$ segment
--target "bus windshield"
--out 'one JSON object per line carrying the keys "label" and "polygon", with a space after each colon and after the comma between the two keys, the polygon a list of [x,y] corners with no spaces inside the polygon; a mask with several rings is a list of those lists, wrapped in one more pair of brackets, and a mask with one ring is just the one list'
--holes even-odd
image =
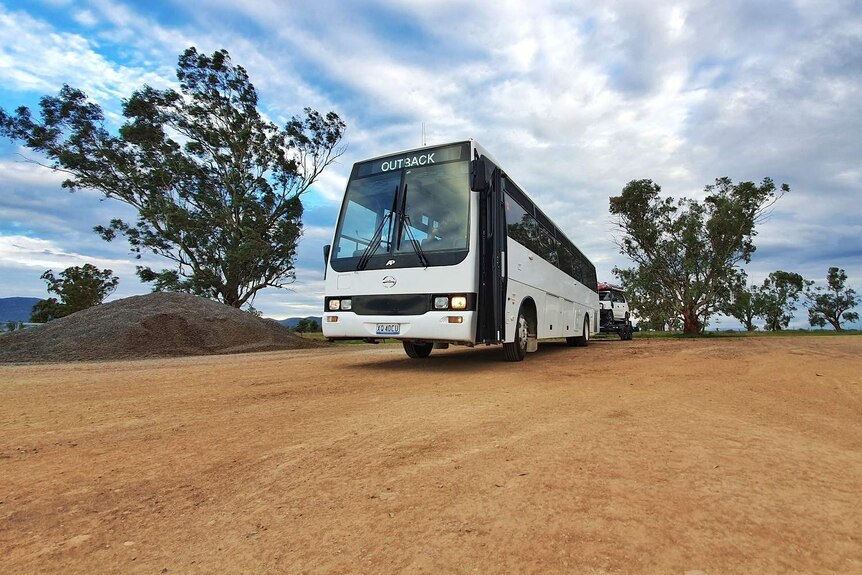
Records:
{"label": "bus windshield", "polygon": [[[469,161],[453,161],[444,163],[412,167],[378,173],[353,179],[349,182],[344,205],[337,228],[332,259],[333,267],[351,269],[346,260],[368,259],[372,256],[398,256],[412,254],[411,258],[401,258],[408,265],[418,265],[416,253],[426,255],[431,265],[444,265],[452,261],[441,254],[466,253],[468,248],[469,216]],[[339,259],[346,265],[335,265]]]}

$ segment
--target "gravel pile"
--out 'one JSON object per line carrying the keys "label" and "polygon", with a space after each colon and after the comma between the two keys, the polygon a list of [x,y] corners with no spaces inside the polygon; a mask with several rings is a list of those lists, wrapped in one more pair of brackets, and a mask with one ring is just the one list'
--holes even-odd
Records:
{"label": "gravel pile", "polygon": [[44,362],[91,361],[237,353],[319,347],[328,344],[301,338],[273,320],[260,319],[246,312],[189,294],[164,292],[132,297],[100,305],[50,322],[43,326],[0,336],[0,362]]}

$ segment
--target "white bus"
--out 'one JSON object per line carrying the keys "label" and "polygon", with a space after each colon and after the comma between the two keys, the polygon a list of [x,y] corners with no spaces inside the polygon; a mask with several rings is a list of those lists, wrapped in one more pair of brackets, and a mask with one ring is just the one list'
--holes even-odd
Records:
{"label": "white bus", "polygon": [[522,361],[527,353],[536,351],[538,339],[564,338],[569,345],[585,346],[599,327],[599,304],[595,267],[477,143],[472,140],[402,152],[356,163],[352,170],[331,245],[324,248],[326,265],[323,333],[328,340],[359,339],[374,342],[389,338],[399,339],[410,358],[427,358],[433,349],[454,345],[503,344],[507,360]]}

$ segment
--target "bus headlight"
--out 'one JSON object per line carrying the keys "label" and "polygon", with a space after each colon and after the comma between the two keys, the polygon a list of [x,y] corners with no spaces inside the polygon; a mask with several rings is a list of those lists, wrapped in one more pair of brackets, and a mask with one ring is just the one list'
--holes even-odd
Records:
{"label": "bus headlight", "polygon": [[440,310],[444,310],[448,309],[449,305],[449,298],[446,296],[438,296],[434,298],[434,308]]}
{"label": "bus headlight", "polygon": [[467,305],[467,298],[463,296],[453,296],[451,299],[451,309],[456,310],[462,310],[466,309]]}
{"label": "bus headlight", "polygon": [[338,299],[340,298],[332,298],[328,300],[327,307],[329,311],[340,311],[338,310],[348,311],[352,310],[352,299],[350,298]]}

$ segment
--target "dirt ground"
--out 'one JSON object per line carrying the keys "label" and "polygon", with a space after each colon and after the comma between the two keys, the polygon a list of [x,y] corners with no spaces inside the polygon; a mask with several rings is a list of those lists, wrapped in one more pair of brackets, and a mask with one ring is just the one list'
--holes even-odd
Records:
{"label": "dirt ground", "polygon": [[520,365],[504,362],[501,348],[436,350],[428,360],[411,360],[396,346],[339,346],[323,349],[107,363],[0,366],[0,573],[568,573],[861,573],[862,557],[862,336],[675,340],[595,341],[586,349],[544,343]]}

